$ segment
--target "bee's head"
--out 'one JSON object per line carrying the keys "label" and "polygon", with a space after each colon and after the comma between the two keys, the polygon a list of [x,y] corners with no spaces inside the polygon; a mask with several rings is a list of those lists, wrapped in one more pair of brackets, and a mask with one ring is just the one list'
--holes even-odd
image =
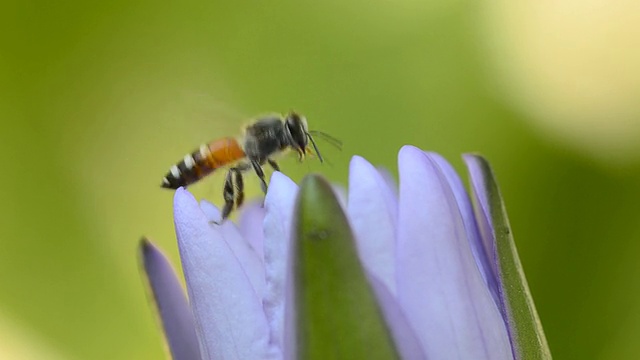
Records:
{"label": "bee's head", "polygon": [[309,137],[306,118],[294,112],[290,112],[285,119],[285,130],[287,137],[290,146],[298,152],[300,156],[300,160],[302,160],[306,151],[308,145]]}
{"label": "bee's head", "polygon": [[[288,142],[288,145],[298,152],[300,161],[302,161],[306,153],[311,153],[315,152],[320,162],[325,162],[317,147],[312,135],[317,135],[325,139],[338,148],[341,148],[341,143],[340,141],[325,133],[318,131],[309,131],[308,128],[306,118],[294,112],[290,112],[285,119],[285,135]],[[314,151],[308,146],[310,141]]]}

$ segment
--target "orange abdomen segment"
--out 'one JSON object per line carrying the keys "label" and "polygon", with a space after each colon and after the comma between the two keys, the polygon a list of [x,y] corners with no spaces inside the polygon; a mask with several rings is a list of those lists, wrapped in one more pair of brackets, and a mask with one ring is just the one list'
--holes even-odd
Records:
{"label": "orange abdomen segment", "polygon": [[163,179],[162,187],[176,189],[181,186],[185,187],[198,181],[211,173],[217,169],[234,163],[244,158],[245,154],[237,140],[230,137],[217,140],[208,144],[204,144],[197,150],[190,154],[187,154],[182,160],[172,167]]}
{"label": "orange abdomen segment", "polygon": [[210,142],[208,145],[209,152],[204,160],[209,168],[213,170],[230,164],[242,159],[246,156],[238,141],[235,138],[229,137]]}

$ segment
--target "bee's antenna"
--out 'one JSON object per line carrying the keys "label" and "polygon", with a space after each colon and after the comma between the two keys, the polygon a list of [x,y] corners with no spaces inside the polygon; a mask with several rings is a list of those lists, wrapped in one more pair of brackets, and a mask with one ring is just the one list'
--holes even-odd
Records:
{"label": "bee's antenna", "polygon": [[305,132],[308,138],[311,142],[316,153],[321,163],[325,161],[324,160],[320,153],[316,144],[313,138],[309,132]]}
{"label": "bee's antenna", "polygon": [[332,145],[340,150],[342,149],[342,142],[336,138],[326,133],[320,131],[314,130],[310,130],[307,134],[311,139],[311,135],[318,136],[320,137]]}

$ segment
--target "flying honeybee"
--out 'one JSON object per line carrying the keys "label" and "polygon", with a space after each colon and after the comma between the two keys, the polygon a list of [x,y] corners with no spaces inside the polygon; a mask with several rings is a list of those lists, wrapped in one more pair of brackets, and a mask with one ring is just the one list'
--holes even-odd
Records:
{"label": "flying honeybee", "polygon": [[[237,209],[244,202],[244,185],[242,172],[253,169],[260,179],[262,191],[266,194],[267,186],[262,166],[267,163],[276,171],[280,170],[273,157],[288,150],[295,150],[298,154],[301,162],[307,153],[315,153],[320,161],[324,161],[317,147],[312,135],[320,136],[336,147],[341,147],[340,141],[323,132],[308,130],[306,118],[294,112],[290,112],[286,116],[278,115],[270,115],[259,118],[252,124],[245,128],[244,136],[240,138],[227,137],[201,145],[199,149],[185,156],[183,160],[173,166],[163,179],[162,187],[172,189],[185,187],[198,181],[220,168],[228,168],[223,193],[225,204],[222,211],[221,223],[229,216],[235,203]],[[309,146],[309,141],[313,148],[313,152]]]}

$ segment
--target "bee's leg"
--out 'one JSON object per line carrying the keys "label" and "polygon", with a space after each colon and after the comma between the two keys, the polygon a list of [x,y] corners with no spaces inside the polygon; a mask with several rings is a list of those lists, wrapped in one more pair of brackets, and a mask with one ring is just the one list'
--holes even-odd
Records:
{"label": "bee's leg", "polygon": [[235,176],[234,181],[235,179],[236,201],[235,199],[236,205],[236,209],[240,207],[243,204],[244,200],[244,185],[242,173],[240,168],[232,168],[231,171],[233,171]]}
{"label": "bee's leg", "polygon": [[254,170],[260,179],[261,181],[261,185],[262,190],[266,195],[267,190],[267,186],[264,173],[262,168],[259,162],[255,160],[251,160],[251,164]]}
{"label": "bee's leg", "polygon": [[213,222],[219,225],[227,219],[233,208],[235,198],[234,193],[233,179],[232,176],[233,170],[229,170],[226,176],[224,184],[223,196],[224,198],[225,204],[222,211],[221,218],[220,222]]}
{"label": "bee's leg", "polygon": [[280,171],[280,167],[279,166],[275,161],[271,159],[267,159],[267,161],[272,168],[276,171]]}

